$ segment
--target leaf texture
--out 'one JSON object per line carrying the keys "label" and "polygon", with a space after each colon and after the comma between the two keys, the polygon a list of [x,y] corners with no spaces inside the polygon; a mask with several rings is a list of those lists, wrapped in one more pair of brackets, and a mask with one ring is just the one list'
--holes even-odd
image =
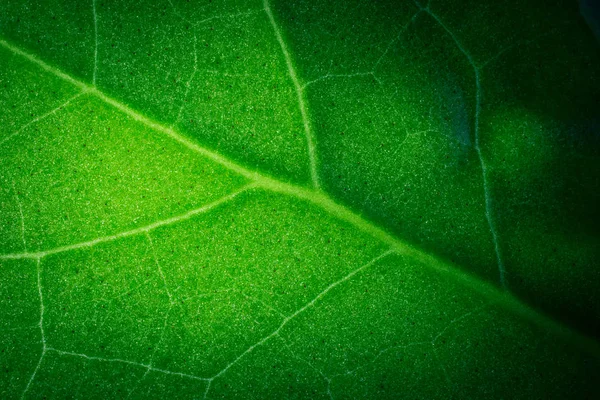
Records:
{"label": "leaf texture", "polygon": [[596,398],[600,376],[598,239],[600,54],[597,40],[576,7],[568,1],[495,4],[464,0],[420,2],[285,1],[8,1],[0,4],[0,182],[0,395],[9,398]]}

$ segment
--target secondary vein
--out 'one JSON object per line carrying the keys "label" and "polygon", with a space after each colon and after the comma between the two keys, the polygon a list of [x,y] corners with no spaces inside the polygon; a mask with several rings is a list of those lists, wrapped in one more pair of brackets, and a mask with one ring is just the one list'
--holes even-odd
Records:
{"label": "secondary vein", "polygon": [[160,227],[170,225],[185,220],[189,219],[198,214],[206,212],[214,208],[231,200],[243,192],[257,185],[252,183],[242,187],[231,193],[199,208],[187,212],[183,214],[179,215],[144,226],[112,235],[100,237],[95,239],[70,245],[62,246],[39,252],[28,252],[16,254],[8,254],[0,255],[0,260],[5,259],[39,259],[46,256],[87,247],[92,247],[98,244],[109,242],[123,238],[140,234],[145,234]]}
{"label": "secondary vein", "polygon": [[[309,308],[314,306],[316,302],[337,286],[347,281],[360,272],[376,263],[394,252],[394,250],[390,249],[369,261],[369,262],[352,271],[342,278],[332,283],[328,286],[310,301],[282,320],[281,324],[273,331],[256,342],[249,347],[236,358],[216,374],[210,378],[211,381],[221,376],[222,375],[239,361],[256,348],[268,341],[275,336],[292,320]],[[205,393],[204,398],[206,398],[210,386]]]}
{"label": "secondary vein", "polygon": [[[277,193],[285,194],[299,199],[308,201],[336,217],[351,224],[358,229],[391,246],[397,253],[408,256],[435,270],[449,274],[476,292],[494,302],[500,302],[522,317],[559,332],[575,336],[580,343],[593,353],[600,355],[600,343],[550,318],[531,307],[509,293],[500,291],[497,287],[466,272],[442,259],[424,251],[399,239],[335,201],[322,191],[315,189],[308,189],[281,181],[244,167],[227,158],[198,145],[175,131],[147,117],[89,85],[70,76],[59,69],[44,62],[34,55],[24,51],[0,38],[0,46],[36,64],[45,70],[93,95],[147,126],[165,134],[186,147],[251,180],[255,186]],[[44,252],[2,255],[0,259],[38,258],[59,252],[88,246],[97,243],[145,232],[149,227],[145,227],[88,242],[62,247]],[[155,224],[165,225],[163,221],[159,221]],[[198,213],[198,210],[193,210],[188,213]]]}
{"label": "secondary vein", "polygon": [[297,96],[307,142],[310,167],[311,177],[315,190],[320,188],[319,178],[317,168],[316,142],[311,127],[310,120],[304,99],[303,88],[297,76],[288,50],[274,17],[268,0],[264,0],[264,9],[274,30],[275,35],[283,53],[290,77],[294,85]]}
{"label": "secondary vein", "polygon": [[422,10],[431,16],[434,21],[451,37],[457,47],[463,54],[473,69],[476,89],[474,130],[475,144],[475,149],[480,163],[482,174],[482,181],[485,204],[485,215],[492,238],[496,259],[500,283],[503,288],[507,290],[507,285],[505,276],[506,274],[505,268],[501,254],[498,237],[494,221],[493,214],[492,200],[489,188],[488,169],[480,147],[479,122],[481,106],[481,96],[480,69],[473,59],[471,55],[460,42],[455,35],[443,22],[438,16],[430,10],[428,5],[426,8],[421,7]]}
{"label": "secondary vein", "polygon": [[14,180],[13,179],[12,184],[13,192],[18,205],[20,217],[21,227],[21,239],[22,237],[23,248],[24,252],[27,252],[27,246],[25,236],[25,228],[24,215],[22,205],[19,194],[16,188]]}

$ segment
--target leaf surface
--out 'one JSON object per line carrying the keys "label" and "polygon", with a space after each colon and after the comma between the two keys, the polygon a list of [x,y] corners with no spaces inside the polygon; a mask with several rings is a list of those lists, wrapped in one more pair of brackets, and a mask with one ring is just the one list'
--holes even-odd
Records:
{"label": "leaf surface", "polygon": [[598,284],[598,114],[600,81],[598,41],[571,3],[494,5],[462,0],[439,2],[254,2],[92,1],[86,2],[6,2],[0,5],[0,278],[0,392],[2,397],[95,398],[533,398],[594,397],[600,372],[600,350],[595,339],[600,319]]}

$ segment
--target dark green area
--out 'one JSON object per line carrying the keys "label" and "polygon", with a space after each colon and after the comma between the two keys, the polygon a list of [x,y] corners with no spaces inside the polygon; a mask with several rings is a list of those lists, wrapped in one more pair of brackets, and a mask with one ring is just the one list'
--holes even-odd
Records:
{"label": "dark green area", "polygon": [[[300,73],[306,80],[326,185],[335,195],[402,238],[430,250],[493,282],[499,282],[498,267],[489,225],[485,218],[485,194],[475,137],[477,132],[482,158],[487,167],[487,193],[508,288],[546,311],[594,335],[600,335],[600,269],[600,207],[600,51],[596,40],[572,1],[502,3],[485,3],[474,1],[433,1],[423,12],[413,3],[399,7],[391,2],[349,4],[302,2],[287,2],[281,5],[280,18],[288,22],[288,38],[295,51]],[[475,119],[477,95],[476,68],[479,76],[480,113],[477,128]]]}

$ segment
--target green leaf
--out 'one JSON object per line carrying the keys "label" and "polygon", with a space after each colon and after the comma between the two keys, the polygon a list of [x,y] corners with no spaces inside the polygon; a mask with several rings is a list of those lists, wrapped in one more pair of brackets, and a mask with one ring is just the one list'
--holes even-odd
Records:
{"label": "green leaf", "polygon": [[600,320],[599,275],[600,177],[599,148],[600,52],[591,15],[582,16],[572,2],[531,0],[510,4],[455,0],[423,2],[397,1],[183,1],[91,0],[83,2],[9,0],[0,4],[0,350],[0,397],[10,398],[596,398],[600,376]]}

